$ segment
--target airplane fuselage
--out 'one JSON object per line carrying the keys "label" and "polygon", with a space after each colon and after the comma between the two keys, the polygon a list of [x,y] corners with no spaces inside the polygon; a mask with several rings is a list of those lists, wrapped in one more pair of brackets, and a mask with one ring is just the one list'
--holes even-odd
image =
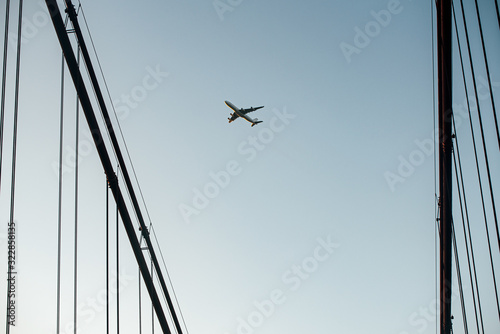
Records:
{"label": "airplane fuselage", "polygon": [[231,107],[238,116],[241,117],[245,118],[246,115],[242,113],[242,110],[237,108],[233,105]]}
{"label": "airplane fuselage", "polygon": [[239,109],[233,104],[229,101],[225,101],[226,105],[228,106],[236,112],[238,113]]}
{"label": "airplane fuselage", "polygon": [[243,109],[240,109],[235,106],[235,105],[228,101],[225,101],[225,102],[236,114],[239,117],[245,118],[248,121],[252,122],[250,117],[243,113]]}

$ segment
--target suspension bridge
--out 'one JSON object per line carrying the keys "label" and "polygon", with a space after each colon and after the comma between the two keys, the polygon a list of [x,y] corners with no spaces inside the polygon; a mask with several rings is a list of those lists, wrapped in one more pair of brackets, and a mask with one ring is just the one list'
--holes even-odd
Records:
{"label": "suspension bridge", "polygon": [[[55,211],[56,221],[45,222],[57,235],[49,241],[57,260],[50,260],[54,265],[39,271],[51,277],[53,284],[44,284],[25,291],[50,290],[53,296],[46,304],[54,315],[53,326],[40,332],[77,333],[99,315],[101,319],[92,330],[104,333],[139,332],[188,333],[188,328],[180,307],[134,168],[92,39],[82,5],[74,6],[70,0],[64,0],[64,9],[54,0],[46,0],[47,12],[60,45],[60,81],[53,90],[59,101],[58,110],[42,110],[58,115],[56,178],[49,196],[57,200],[54,208],[42,208]],[[500,70],[497,60],[491,56],[491,44],[498,44],[498,40],[491,40],[491,31],[500,30],[499,1],[439,0],[435,3],[435,36],[432,42],[435,74],[435,183],[436,271],[439,275],[436,289],[439,299],[440,333],[487,333],[500,326],[500,296],[497,278],[500,267],[500,237],[497,206],[500,186],[500,135],[496,108],[500,85],[496,79]],[[23,110],[19,107],[23,85],[19,79],[22,69],[22,33],[23,1],[12,2],[7,0],[5,6],[0,127],[0,191],[3,211],[9,216],[2,218],[6,263],[4,284],[6,333],[15,332],[19,322],[30,320],[17,314],[17,296],[24,292],[17,271],[17,261],[22,253],[16,245],[34,237],[25,235],[37,231],[24,229],[25,222],[17,220],[19,210],[41,207],[17,202],[16,190],[26,167],[18,165],[18,134],[24,130],[18,126]],[[106,287],[95,293],[93,298],[79,299],[79,291],[85,290],[87,282],[80,279],[82,270],[96,271],[95,279]],[[86,206],[80,189],[88,183],[95,184],[102,206],[97,209]],[[98,156],[100,173],[81,170],[82,149],[91,150]],[[120,264],[124,256],[135,259],[134,272],[124,271]],[[127,286],[136,283],[136,296],[121,295],[123,286]],[[69,170],[63,151],[69,144],[74,148]],[[495,25],[486,24],[482,18],[485,12],[496,15]],[[40,261],[32,266],[48,267],[45,253],[41,250]],[[16,34],[15,57],[10,57],[12,34]],[[82,222],[81,213],[85,210],[93,211],[92,218]],[[455,103],[454,95],[464,96],[463,102]],[[130,317],[135,317],[133,330],[127,323]],[[135,305],[133,316],[129,306],[133,301]]]}

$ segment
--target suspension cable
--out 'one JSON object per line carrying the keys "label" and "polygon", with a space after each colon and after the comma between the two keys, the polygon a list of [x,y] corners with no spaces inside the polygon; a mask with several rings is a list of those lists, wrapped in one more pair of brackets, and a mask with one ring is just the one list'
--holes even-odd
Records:
{"label": "suspension cable", "polygon": [[[466,90],[468,113],[470,126],[475,158],[476,169],[478,177],[478,181],[481,198],[482,208],[484,219],[488,246],[490,259],[490,263],[493,275],[495,278],[494,270],[490,238],[489,234],[483,189],[482,184],[477,151],[475,140],[474,130],[467,91]],[[471,52],[464,7],[462,0],[460,0],[465,33],[470,65],[472,74],[476,103],[483,143],[484,154],[486,155],[486,148],[484,139],[484,135],[480,110],[477,87],[475,77],[474,67]],[[497,292],[496,297],[497,311],[500,319],[500,306]],[[462,63],[462,74],[464,79],[464,83],[466,82],[465,78],[463,62]],[[487,170],[489,173],[489,168],[487,156],[485,157]],[[496,212],[494,207],[495,218],[496,220]],[[495,281],[495,283],[495,293],[497,290]],[[462,61],[461,51],[460,53],[460,58]]]}
{"label": "suspension cable", "polygon": [[[434,231],[434,277],[435,283],[434,287],[435,299],[439,301],[438,288],[438,255],[437,251],[438,247],[438,235],[439,231],[438,222],[439,209],[438,204],[438,195],[437,186],[438,182],[437,177],[437,153],[434,145],[433,144],[434,184],[434,195],[435,199],[434,203],[435,209],[435,218],[434,222],[435,226]],[[430,0],[431,22],[432,25],[431,30],[431,47],[432,69],[432,98],[433,120],[433,129],[437,129],[436,122],[437,119],[436,114],[436,77],[435,73],[436,63],[436,54],[435,35],[436,29],[435,24],[434,11],[436,7],[436,0]],[[435,317],[435,327],[436,333],[438,332],[439,324],[438,318],[439,316],[437,311]],[[436,131],[433,131],[433,142],[436,143]]]}
{"label": "suspension cable", "polygon": [[[78,264],[78,206],[78,194],[79,160],[79,100],[78,93],[79,89],[77,89],[76,103],[75,128],[75,169],[74,192],[74,259],[74,305],[73,314],[74,318],[73,323],[74,334],[77,334],[77,290],[78,270],[77,272]],[[79,47],[77,47],[77,64],[80,65],[80,54]]]}
{"label": "suspension cable", "polygon": [[[478,285],[475,262],[473,248],[472,240],[470,232],[470,228],[467,204],[466,195],[461,162],[458,142],[458,138],[455,136],[455,149],[453,152],[456,180],[458,190],[458,194],[464,237],[466,252],[469,276],[473,301],[474,313],[476,322],[477,334],[481,333],[479,327],[479,317],[480,317],[482,331],[484,334],[484,329],[480,299],[479,289]],[[469,241],[467,238],[467,234],[465,226],[465,221],[466,219],[469,233]],[[472,275],[470,253],[472,254],[472,263],[475,281],[474,280]],[[476,290],[477,292],[477,298],[479,306],[479,316],[478,318],[478,313],[476,301]],[[455,120],[453,120],[454,133],[456,134]],[[471,251],[469,254],[469,243]]]}
{"label": "suspension cable", "polygon": [[459,259],[457,246],[456,241],[456,235],[455,231],[454,224],[452,224],[452,237],[454,251],[455,263],[457,275],[459,289],[460,299],[464,329],[464,334],[468,334],[468,329],[465,304],[464,298],[462,281],[460,269]]}
{"label": "suspension cable", "polygon": [[110,324],[109,319],[110,321],[110,314],[109,291],[109,285],[110,287],[109,280],[109,181],[106,177],[106,205],[105,209],[106,217],[105,221],[106,227],[106,241],[105,245],[106,259],[105,263],[106,267],[106,334],[109,334]]}
{"label": "suspension cable", "polygon": [[[483,153],[485,158],[485,162],[491,199],[492,203],[492,208],[494,216],[497,238],[499,250],[500,252],[500,234],[498,226],[495,204],[491,179],[491,175],[489,165],[489,161],[486,148],[486,144],[483,125],[479,102],[478,93],[476,82],[472,58],[467,27],[464,8],[463,4],[463,0],[460,0],[461,4],[463,18],[468,51],[469,53],[469,59],[471,68],[475,94],[477,106],[477,111],[479,122],[483,149]],[[500,307],[497,302],[498,313],[500,318]]]}
{"label": "suspension cable", "polygon": [[[16,64],[15,84],[14,107],[14,118],[13,123],[14,127],[13,132],[12,157],[12,167],[11,171],[12,175],[11,182],[11,193],[10,214],[9,223],[13,225],[14,221],[15,193],[16,169],[17,143],[18,114],[19,104],[20,67],[21,63],[21,42],[22,22],[23,0],[19,0],[19,9],[18,24]],[[6,330],[6,334],[10,334],[10,321],[7,321]],[[11,266],[8,266],[8,277],[10,280],[12,272]],[[7,299],[10,305],[10,296],[8,292]],[[6,316],[9,316],[8,311]]]}
{"label": "suspension cable", "polygon": [[141,303],[142,305],[141,290],[141,275],[140,268],[138,268],[138,310],[138,318],[139,330],[139,334],[142,334],[142,310]]}
{"label": "suspension cable", "polygon": [[[125,168],[126,167],[120,152],[116,147],[117,143],[114,134],[114,130],[108,128],[108,136],[113,143],[113,151],[120,164],[124,165],[124,176],[127,187],[128,194],[134,206],[136,216],[144,230],[143,233],[148,230],[144,224],[141,212],[139,210],[138,204],[129,178]],[[179,332],[181,332],[174,306],[166,290],[166,286],[155,255],[152,248],[150,254],[154,263],[155,267],[158,266],[156,273],[162,287],[165,300],[168,305],[176,327]],[[138,180],[130,156],[116,113],[112,105],[115,117],[118,123],[119,131],[127,153],[128,162],[132,167],[136,184],[139,188],[142,202],[145,208],[151,225],[151,221]],[[104,117],[104,122],[110,127],[110,120],[101,95],[100,90],[93,85],[95,95],[100,102],[101,115]],[[86,21],[83,9],[81,11],[88,31],[94,52],[98,62],[102,77],[104,77],[100,63],[91,34]],[[90,65],[86,63],[87,71],[91,77],[95,77],[95,74]],[[146,242],[148,243],[148,247],[152,247],[151,243],[147,237]],[[109,90],[106,83],[107,92],[109,97]],[[176,306],[179,308],[178,301]],[[180,308],[178,311],[181,314]]]}
{"label": "suspension cable", "polygon": [[[169,332],[168,324],[165,317],[160,301],[143,255],[140,250],[139,244],[135,233],[130,215],[124,198],[121,190],[117,185],[116,175],[106,147],[102,141],[102,137],[92,104],[89,98],[87,90],[83,84],[80,93],[80,102],[85,112],[88,124],[93,133],[94,142],[99,153],[99,157],[106,174],[110,179],[114,196],[119,209],[120,214],[135,256],[138,264],[141,268],[142,274],[159,320],[164,331]],[[70,70],[76,87],[77,81],[81,80],[81,74],[76,65],[76,58],[64,27],[59,9],[56,0],[46,0],[47,7],[52,13],[51,18]],[[89,58],[82,38],[74,7],[71,3],[71,0],[66,0],[67,7],[66,8],[72,22],[85,58]],[[92,75],[93,87],[99,87],[95,83],[95,76]],[[86,63],[91,65],[89,59],[86,59]],[[104,107],[100,100],[100,104]],[[140,223],[144,226],[143,222]]]}
{"label": "suspension cable", "polygon": [[[57,243],[57,266],[56,289],[56,333],[60,333],[60,314],[61,307],[60,303],[61,291],[61,265],[62,243],[62,194],[63,190],[62,185],[63,181],[63,147],[64,139],[63,141],[64,125],[64,90],[65,78],[64,74],[65,70],[65,60],[64,53],[61,51],[61,76],[60,99],[60,107],[59,152],[58,181],[58,202]],[[66,16],[64,24],[66,28],[68,21],[68,17]]]}
{"label": "suspension cable", "polygon": [[[116,205],[116,319],[116,328],[117,334],[119,334],[120,326],[120,310],[119,305],[120,307],[119,284],[119,278],[120,274],[119,269],[119,212],[118,205]],[[117,168],[117,178],[116,182],[118,183],[118,181],[119,165]]]}
{"label": "suspension cable", "polygon": [[[6,79],[6,74],[8,42],[9,22],[10,2],[11,1],[7,0],[6,5],[5,29],[4,40],[3,68],[2,73],[2,91],[1,95],[0,108],[0,182],[1,180],[1,171],[3,151],[3,142],[4,120],[5,97]],[[10,288],[8,283],[7,286],[7,304],[6,309],[7,313],[6,326],[6,332],[8,332],[10,325],[9,311],[10,301],[9,292]],[[8,279],[11,279],[11,274],[10,265],[8,263]]]}
{"label": "suspension cable", "polygon": [[167,279],[171,287],[173,298],[176,304],[179,311],[179,314],[185,329],[186,333],[186,334],[190,334],[186,324],[184,316],[180,308],[180,306],[171,278],[167,267],[165,261],[163,254],[161,249],[155,232],[154,227],[151,222],[150,228],[150,232],[152,232],[155,241],[158,246],[158,248],[163,265],[164,268],[166,273]]}
{"label": "suspension cable", "polygon": [[[128,160],[128,164],[131,166],[136,185],[139,191],[142,203],[144,207],[151,227],[152,223],[144,198],[132,161],[121,127],[120,123],[113,105],[111,106],[117,122],[118,128],[125,150]],[[100,61],[96,51],[94,43],[85,16],[83,8],[80,4],[82,14],[95,56],[96,56],[98,66],[104,81],[105,88],[109,98],[111,99],[109,89],[103,73]],[[181,332],[181,330],[177,319],[177,315],[173,312],[174,309],[170,298],[162,288],[163,296],[171,311],[171,317],[173,317],[174,322],[178,331]],[[135,196],[131,194],[130,190],[127,186],[127,192],[132,202],[134,202]],[[156,271],[156,275],[162,283],[163,281],[162,272]],[[183,318],[182,312],[177,301],[178,314],[179,313],[181,318]],[[141,221],[143,217],[139,217],[139,212],[134,210],[135,214],[139,221]],[[113,148],[116,158],[117,153],[114,147]],[[164,264],[167,274],[168,276],[168,270]],[[174,287],[171,285],[172,291]],[[153,255],[150,252],[150,256],[153,256]],[[100,112],[103,112],[102,108]],[[87,70],[88,72],[88,65]]]}
{"label": "suspension cable", "polygon": [[3,139],[4,125],[5,103],[6,77],[8,52],[8,43],[9,23],[10,1],[11,0],[7,0],[6,3],[5,28],[4,37],[3,62],[2,75],[1,100],[0,101],[0,183],[1,181],[1,173],[3,150]]}
{"label": "suspension cable", "polygon": [[[487,78],[494,119],[495,126],[497,134],[497,140],[499,149],[500,151],[500,133],[498,125],[497,115],[493,96],[493,92],[488,62],[486,51],[480,14],[477,0],[475,0],[475,4],[478,23],[482,46],[483,55],[485,64]],[[498,223],[494,197],[492,183],[491,179],[488,159],[486,151],[486,145],[484,141],[484,136],[483,131],[481,126],[481,131],[483,139],[483,145],[488,177],[489,186],[495,225],[496,230],[499,249],[500,252],[500,233]],[[500,307],[499,309],[499,319],[500,317]]]}
{"label": "suspension cable", "polygon": [[59,177],[58,196],[58,231],[57,262],[57,274],[56,283],[57,287],[56,298],[56,311],[57,315],[56,326],[56,333],[60,333],[60,296],[61,284],[60,280],[61,274],[61,240],[62,218],[62,170],[63,162],[62,164],[63,154],[63,124],[64,116],[63,118],[64,104],[64,55],[62,55],[61,70],[61,87],[60,110],[60,117],[59,160],[59,172],[58,179]]}
{"label": "suspension cable", "polygon": [[[136,182],[142,202],[144,206],[150,225],[152,222],[144,198],[142,190],[133,164],[127,144],[124,137],[120,122],[113,104],[111,104],[111,108],[117,122],[118,131],[123,142],[128,161],[132,170],[132,173]],[[94,54],[96,57],[97,64],[100,72],[103,79],[104,86],[109,99],[111,100],[111,95],[109,89],[101,64],[99,57],[96,50],[95,46],[85,15],[83,8],[80,3],[82,16],[86,27]]]}
{"label": "suspension cable", "polygon": [[[151,322],[152,322],[151,326],[152,334],[154,334],[155,324],[154,318],[155,320],[154,313],[154,309],[152,304],[151,309]],[[153,277],[154,270],[153,261],[151,258],[151,274]]]}
{"label": "suspension cable", "polygon": [[[481,39],[483,55],[484,59],[489,90],[493,113],[495,126],[497,135],[497,140],[499,149],[500,151],[500,133],[498,125],[497,115],[494,100],[490,74],[484,39],[481,17],[477,0],[475,0],[475,5],[478,23],[479,30]],[[497,230],[498,232],[498,225]]]}

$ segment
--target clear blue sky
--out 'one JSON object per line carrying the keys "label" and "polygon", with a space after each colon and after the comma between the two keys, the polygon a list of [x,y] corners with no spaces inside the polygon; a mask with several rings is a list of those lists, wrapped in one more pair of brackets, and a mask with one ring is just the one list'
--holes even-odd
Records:
{"label": "clear blue sky", "polygon": [[[154,0],[141,1],[82,1],[82,5],[174,288],[190,334],[351,333],[415,334],[436,332],[435,216],[433,138],[432,1],[391,0],[359,1]],[[17,196],[15,216],[18,223],[18,324],[11,333],[54,333],[56,320],[57,176],[61,51],[43,1],[28,1],[25,5],[26,26],[22,60]],[[104,286],[104,231],[105,179],[82,115],[80,151],[79,242],[79,333],[104,332],[105,311],[100,300]],[[67,75],[64,158],[62,332],[72,321],[72,297],[74,137],[74,94]],[[131,250],[122,228],[120,246],[122,277],[121,333],[138,333],[138,273]],[[240,107],[266,106],[252,114],[264,122],[254,127],[240,119],[228,125],[229,108],[223,102],[227,99]],[[3,178],[0,208],[3,222],[8,221],[8,180]],[[143,302],[145,329],[150,325],[150,304]],[[6,130],[6,146],[10,146],[10,130]],[[7,268],[5,257],[0,257],[1,268]],[[12,45],[8,57],[12,61],[15,54]],[[454,101],[461,104],[464,96],[458,95]],[[0,300],[6,296],[1,284]],[[500,81],[497,68],[493,80]],[[498,29],[492,37],[498,42]]]}

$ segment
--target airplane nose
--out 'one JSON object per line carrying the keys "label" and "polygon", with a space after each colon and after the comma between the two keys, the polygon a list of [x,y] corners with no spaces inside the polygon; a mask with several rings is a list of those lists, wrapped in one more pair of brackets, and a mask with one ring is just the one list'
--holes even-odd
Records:
{"label": "airplane nose", "polygon": [[234,110],[238,109],[231,103],[232,102],[226,100],[225,103],[227,106]]}

